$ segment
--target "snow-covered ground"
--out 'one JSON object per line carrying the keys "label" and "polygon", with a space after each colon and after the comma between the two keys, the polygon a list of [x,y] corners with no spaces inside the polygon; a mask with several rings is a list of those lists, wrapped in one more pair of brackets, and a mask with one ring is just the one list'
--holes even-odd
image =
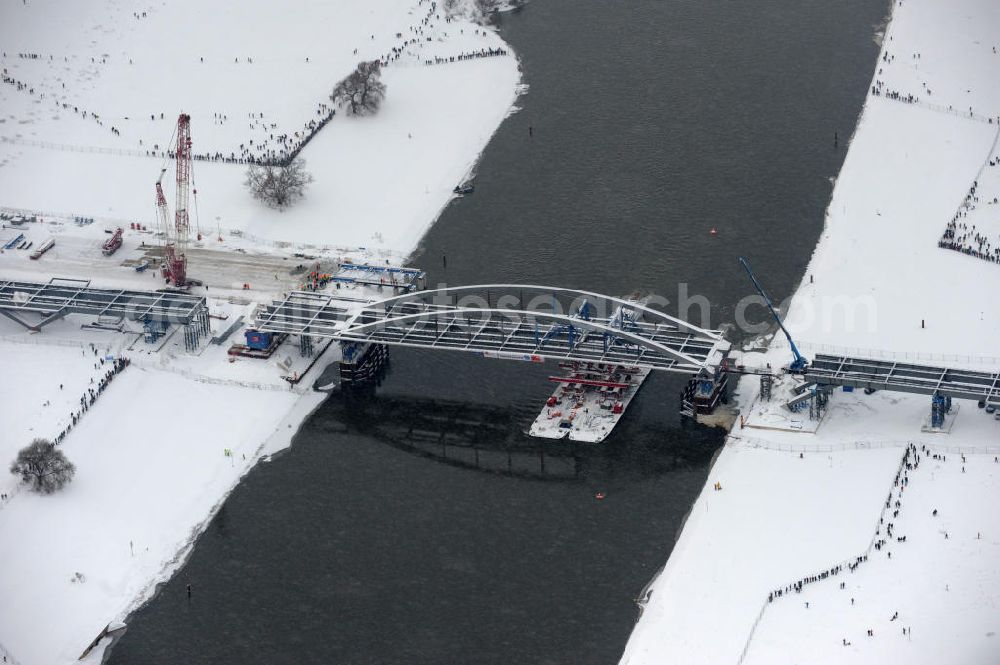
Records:
{"label": "snow-covered ground", "polygon": [[998,658],[995,573],[986,563],[1000,559],[1000,541],[996,518],[982,508],[993,504],[1000,493],[1000,466],[991,455],[945,454],[936,459],[931,455],[922,455],[919,467],[907,475],[909,481],[899,499],[899,516],[892,518],[893,536],[887,536],[884,530],[878,537],[889,542],[870,552],[868,561],[849,574],[841,574],[774,602],[763,617],[745,663],[772,663],[780,653],[785,661],[835,664],[880,662],[995,663]]}
{"label": "snow-covered ground", "polygon": [[[51,236],[57,244],[37,262],[21,249],[0,251],[0,279],[44,282],[55,276],[90,279],[94,287],[154,289],[163,285],[155,270],[138,273],[132,267],[156,253],[153,188],[162,168],[168,168],[166,194],[173,207],[172,163],[163,158],[180,111],[191,114],[194,154],[258,158],[292,148],[329,114],[331,89],[362,60],[383,59],[384,105],[376,117],[352,118],[338,111],[300,152],[315,180],[298,206],[280,213],[255,203],[242,185],[246,166],[221,159],[194,161],[194,239],[188,252],[190,275],[205,282],[214,336],[251,313],[255,306],[301,284],[303,270],[334,270],[338,260],[400,263],[447,203],[522,90],[517,59],[494,31],[477,23],[471,0],[449,17],[431,0],[297,2],[86,0],[75,2],[0,0],[0,213],[0,246],[21,234],[36,247]],[[6,465],[34,436],[53,437],[66,430],[86,393],[107,372],[99,357],[109,355],[131,359],[59,444],[78,470],[72,484],[53,496],[39,496],[20,488],[11,474],[0,479],[0,576],[0,652],[6,662],[45,665],[73,662],[109,622],[124,618],[182,563],[196,537],[240,477],[265,455],[288,445],[299,425],[324,397],[308,387],[339,351],[331,346],[295,388],[283,377],[305,372],[310,363],[289,343],[267,361],[228,357],[224,345],[203,344],[195,355],[184,352],[179,334],[148,346],[132,322],[125,334],[81,328],[82,317],[69,316],[34,334],[0,318],[0,456]],[[125,227],[124,246],[109,258],[99,248],[116,226]],[[15,229],[10,218],[23,215],[32,220]],[[76,216],[96,219],[89,226],[73,223]],[[105,641],[87,662],[99,662]]]}
{"label": "snow-covered ground", "polygon": [[940,241],[941,246],[1000,265],[1000,132],[998,132],[993,148],[977,177],[952,219],[947,225]]}
{"label": "snow-covered ground", "polygon": [[[0,594],[5,598],[0,607],[3,645],[22,663],[73,662],[105,626],[152,592],[151,584],[175,568],[215,506],[258,458],[267,437],[286,435],[281,422],[294,407],[300,395],[199,382],[175,374],[131,366],[115,379],[59,446],[78,469],[68,488],[50,497],[12,488],[12,476],[1,483],[11,496],[0,508]],[[4,459],[13,459],[17,449],[34,436],[54,436],[53,427],[73,407],[95,373],[92,354],[72,348],[31,345],[0,345],[0,361],[18,379],[0,383],[0,398],[5,406]]]}
{"label": "snow-covered ground", "polygon": [[[383,107],[376,117],[354,118],[338,112],[301,153],[313,178],[306,199],[289,211],[276,212],[254,201],[244,188],[245,165],[197,160],[194,165],[199,224],[208,233],[220,227],[271,240],[410,250],[445,206],[502,119],[510,112],[519,88],[518,62],[497,34],[461,16],[451,19],[428,0],[394,0],[372,4],[348,0],[288,5],[264,1],[208,3],[180,0],[159,4],[97,0],[71,3],[3,0],[0,27],[4,75],[15,82],[0,85],[0,204],[13,208],[132,221],[154,227],[153,186],[166,162],[145,152],[161,152],[169,145],[178,112],[191,114],[194,153],[240,157],[242,149],[257,157],[282,147],[275,137],[303,135],[309,122],[323,118],[333,86],[363,60],[396,56],[382,71],[387,90]],[[507,53],[427,66],[429,61],[493,49]]]}
{"label": "snow-covered ground", "polygon": [[788,327],[805,343],[811,343],[943,354],[1000,355],[995,341],[1000,330],[1000,310],[989,306],[990,286],[1000,284],[997,267],[936,246],[942,227],[950,220],[992,146],[998,127],[877,97],[869,98],[835,187],[821,240],[807,271],[809,275],[794,298],[787,317]]}
{"label": "snow-covered ground", "polygon": [[[662,573],[650,584],[644,610],[622,658],[622,664],[663,663],[819,662],[1000,663],[1000,616],[995,609],[1000,593],[1000,524],[992,508],[1000,497],[1000,423],[969,401],[956,401],[959,410],[948,434],[921,431],[930,407],[928,396],[835,391],[820,427],[777,430],[761,419],[757,377],[745,377],[738,386],[738,400],[748,426],[732,431]],[[995,306],[1000,277],[996,264],[937,247],[939,238],[977,180],[979,229],[1000,230],[994,208],[984,204],[1000,194],[1000,180],[981,174],[995,158],[1000,112],[1000,5],[990,0],[896,1],[868,98],[828,208],[825,229],[801,285],[788,308],[787,325],[806,352],[843,352],[1000,372],[1000,311]],[[900,498],[892,483],[909,444],[929,449]],[[901,502],[893,539],[888,547],[871,551],[891,491]],[[866,555],[870,557],[852,572],[849,568],[768,603],[768,593]],[[745,364],[781,366],[791,360],[787,344],[779,335],[764,354],[745,354]]]}
{"label": "snow-covered ground", "polygon": [[[228,359],[227,345],[204,344],[197,355],[184,353],[178,334],[151,346],[140,335],[82,329],[80,318],[72,316],[47,326],[42,334],[29,333],[10,321],[0,322],[0,363],[6,369],[0,390],[4,426],[0,454],[6,461],[35,436],[51,439],[66,431],[60,447],[78,470],[67,490],[43,497],[21,488],[13,475],[0,478],[0,536],[0,651],[15,663],[71,663],[110,621],[123,618],[152,593],[154,584],[179,566],[198,533],[235,483],[264,455],[288,445],[300,422],[323,398],[307,389],[320,370],[337,357],[331,346],[294,389],[283,377],[308,370],[310,361],[287,345],[268,360]],[[249,318],[249,306],[211,300],[212,321],[213,335],[225,330],[241,314]],[[132,360],[82,414],[80,398],[96,387],[109,368],[108,355]],[[78,421],[67,431],[75,413]]]}

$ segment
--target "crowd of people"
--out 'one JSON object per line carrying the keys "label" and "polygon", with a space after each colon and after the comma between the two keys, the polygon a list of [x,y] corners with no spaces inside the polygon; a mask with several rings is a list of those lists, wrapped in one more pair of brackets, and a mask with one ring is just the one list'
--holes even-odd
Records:
{"label": "crowd of people", "polygon": [[887,98],[912,104],[918,102],[919,98],[912,94],[905,94],[895,90],[890,90],[885,87],[883,81],[877,80],[875,85],[872,86],[872,94],[879,96],[883,96]]}
{"label": "crowd of people", "polygon": [[[221,150],[191,154],[194,160],[248,165],[252,164],[284,166],[294,160],[311,139],[333,119],[336,112],[328,98],[316,104],[313,117],[306,121],[298,131],[279,133],[277,123],[263,121],[263,112],[248,112],[251,132],[258,130],[256,138],[248,140],[227,153]],[[427,7],[427,11],[418,24],[409,27],[407,34],[400,32],[395,35],[400,42],[378,58],[383,67],[404,57],[408,48],[434,39],[432,30],[442,21],[449,24],[453,19],[445,13],[444,18],[435,0],[421,0],[419,4]],[[490,47],[444,58],[436,57],[432,60],[424,60],[427,65],[506,55],[507,49]],[[74,113],[87,120],[92,120],[102,127],[106,126],[100,114],[64,101],[54,100],[56,107]],[[134,154],[162,158],[174,158],[174,152],[151,142],[145,143],[139,139],[140,150],[122,151]],[[4,68],[2,72],[2,82],[33,96],[36,90],[33,85],[15,78]],[[18,53],[17,58],[33,60],[53,60],[54,56],[35,53]],[[217,126],[229,121],[227,113],[213,113],[213,121]],[[248,55],[234,57],[234,63],[254,64],[254,56]],[[120,125],[112,124],[106,127],[114,136],[122,137]],[[107,64],[107,56],[90,59],[94,64]],[[150,120],[165,119],[163,112],[150,115]],[[133,12],[134,19],[146,18],[146,12]],[[474,33],[486,36],[488,30],[476,28]],[[200,56],[198,60],[204,64],[205,58]]]}
{"label": "crowd of people", "polygon": [[[114,378],[130,365],[130,360],[125,357],[119,357],[109,361],[100,356],[96,347],[91,344],[91,349],[94,355],[98,359],[95,363],[95,369],[99,370],[103,367],[109,367],[94,385],[94,379],[91,379],[92,386],[87,388],[86,392],[81,396],[79,409],[70,414],[70,419],[65,428],[54,438],[54,443],[59,444],[80,421],[82,417],[95,403],[99,396],[103,394]],[[60,390],[64,385],[60,384]]]}
{"label": "crowd of people", "polygon": [[[250,113],[250,130],[261,129],[268,131],[268,138],[261,140],[249,140],[239,146],[239,151],[231,151],[228,156],[221,152],[193,154],[192,158],[196,160],[241,164],[251,164],[285,166],[294,160],[315,135],[335,117],[336,113],[329,100],[319,101],[314,110],[314,117],[307,121],[299,131],[279,133],[269,132],[278,128],[277,123],[263,123],[263,113]],[[412,35],[377,59],[384,67],[400,58],[407,47],[418,42],[418,37],[424,37],[424,27],[432,27],[432,19],[441,17],[437,13],[437,3],[433,0],[421,0],[421,4],[428,4],[428,11],[417,26],[410,26],[409,31]],[[216,113],[214,118],[215,124],[222,124],[228,121],[228,115]],[[253,64],[252,55],[245,58],[248,64]],[[158,155],[172,157],[173,153],[165,152]],[[397,39],[403,39],[403,33],[396,33]],[[150,156],[158,156],[155,149]],[[356,47],[354,55],[359,54]]]}
{"label": "crowd of people", "polygon": [[[884,66],[895,61],[895,56],[887,50],[883,53],[874,84],[871,88],[871,94],[910,104],[917,104],[930,109],[979,120],[989,124],[1000,123],[1000,116],[994,115],[978,115],[972,106],[962,110],[957,109],[952,105],[934,104],[924,100],[922,96],[931,97],[933,92],[924,80],[920,82],[922,89],[921,96],[911,93],[904,93],[894,89],[889,89],[882,78]],[[918,63],[922,60],[922,54],[918,52],[911,53],[911,59],[914,63],[913,67],[919,67]],[[993,51],[996,53],[996,46]]]}
{"label": "crowd of people", "polygon": [[[808,576],[784,586],[773,590],[768,596],[768,602],[772,602],[776,599],[793,592],[800,593],[805,585],[821,581],[838,574],[843,571],[843,565],[841,564],[812,576]],[[855,562],[847,565],[852,572],[861,561],[867,561],[867,555],[858,556]]]}
{"label": "crowd of people", "polygon": [[[786,585],[772,590],[768,595],[768,604],[782,597],[794,593],[801,593],[805,586],[825,580],[840,574],[846,570],[853,573],[860,565],[868,561],[868,557],[873,551],[886,553],[887,558],[891,559],[890,541],[901,543],[906,542],[906,535],[895,535],[895,522],[902,508],[902,496],[909,483],[909,474],[919,467],[922,457],[933,455],[934,459],[945,460],[944,455],[933,454],[922,444],[919,449],[912,443],[907,445],[894,478],[893,485],[883,505],[872,543],[866,551],[848,562],[839,564],[813,575],[802,578]],[[867,637],[874,637],[874,630],[869,628],[867,632]],[[897,611],[889,620],[895,621],[900,617]],[[840,590],[846,590],[846,583],[841,582],[839,586]],[[851,642],[844,638],[843,645],[850,646]],[[854,597],[850,603],[854,606]]]}
{"label": "crowd of people", "polygon": [[[871,88],[871,93],[876,96],[881,96],[890,99],[907,103],[915,103],[919,102],[919,98],[915,95],[894,90],[888,88],[883,80],[877,77],[883,76],[883,67],[879,66],[875,81]],[[881,60],[887,65],[895,60],[895,56],[890,54],[888,50],[883,53]],[[925,91],[929,96],[932,92],[927,88],[925,83]]]}
{"label": "crowd of people", "polygon": [[5,84],[12,86],[18,91],[25,91],[29,94],[34,94],[34,88],[30,86],[30,85],[11,76],[5,67],[0,73],[0,81]]}
{"label": "crowd of people", "polygon": [[[95,112],[89,111],[67,102],[61,102],[57,100],[53,100],[53,104],[58,108],[67,111],[71,110],[82,118],[92,120],[99,126],[103,127],[104,125],[100,115]],[[35,95],[35,88],[31,85],[15,78],[8,72],[7,67],[0,71],[0,82],[14,87],[16,91],[25,92],[30,95]],[[113,135],[121,136],[120,130],[114,126],[110,126],[110,130]],[[45,99],[44,93],[40,93],[39,99]]]}
{"label": "crowd of people", "polygon": [[[990,262],[1000,263],[1000,242],[994,244],[985,233],[974,224],[969,225],[965,220],[970,212],[974,210],[981,202],[977,190],[979,185],[978,180],[973,183],[962,204],[949,223],[938,243],[939,247],[952,250]],[[1000,197],[995,197],[986,203],[1000,206]],[[989,161],[990,166],[1000,165],[1000,157]]]}
{"label": "crowd of people", "polygon": [[501,48],[484,48],[477,51],[465,52],[456,56],[442,57],[435,56],[432,60],[425,60],[423,64],[428,65],[443,64],[480,58],[503,56],[508,54],[508,50]]}

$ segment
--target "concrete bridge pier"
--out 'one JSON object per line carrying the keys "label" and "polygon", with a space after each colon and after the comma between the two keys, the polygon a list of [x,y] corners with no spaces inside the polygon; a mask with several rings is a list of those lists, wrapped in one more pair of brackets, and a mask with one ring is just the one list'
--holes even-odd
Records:
{"label": "concrete bridge pier", "polygon": [[342,358],[340,365],[340,378],[342,387],[349,388],[378,382],[382,377],[388,364],[389,356],[388,346],[382,344],[350,342],[341,342]]}

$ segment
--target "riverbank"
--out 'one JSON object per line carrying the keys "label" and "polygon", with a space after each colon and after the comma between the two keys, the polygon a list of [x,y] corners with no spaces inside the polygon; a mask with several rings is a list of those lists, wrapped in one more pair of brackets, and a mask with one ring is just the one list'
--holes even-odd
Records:
{"label": "riverbank", "polygon": [[[995,602],[1000,586],[994,563],[1000,552],[1000,533],[988,507],[1000,497],[1000,466],[995,465],[1000,425],[970,401],[957,401],[958,415],[947,435],[922,430],[930,405],[926,396],[835,392],[815,434],[750,427],[733,430],[664,569],[651,586],[648,601],[621,660],[622,664],[798,661],[842,663],[911,662],[991,663],[997,659]],[[995,198],[996,140],[1000,122],[1000,87],[993,76],[1000,62],[1000,8],[985,0],[968,0],[947,6],[911,1],[895,3],[867,98],[827,212],[825,230],[786,315],[787,326],[805,349],[881,348],[885,358],[949,358],[948,363],[995,371],[1000,314],[990,303],[1000,285],[997,263],[937,247],[938,239],[967,203],[987,211]],[[784,340],[774,341],[765,354],[745,354],[746,364],[787,365],[791,354]],[[737,390],[742,415],[749,419],[759,407],[758,382],[747,376]],[[914,445],[920,466],[908,471],[902,455]],[[975,229],[992,239],[999,230],[993,220]]]}
{"label": "riverbank", "polygon": [[[238,151],[248,135],[271,147],[280,143],[270,135],[296,135],[339,79],[361,59],[385,58],[386,105],[374,119],[335,116],[301,153],[315,178],[302,205],[286,213],[275,212],[252,201],[242,186],[244,165],[198,160],[195,165],[202,228],[191,252],[191,275],[204,278],[215,335],[255,306],[298,283],[293,264],[303,260],[402,260],[452,197],[452,188],[466,176],[521,90],[518,61],[494,30],[477,23],[472,9],[447,16],[425,0],[400,0],[362,11],[351,2],[329,3],[295,14],[268,3],[202,12],[193,2],[162,8],[118,7],[110,13],[83,2],[68,11],[41,2],[14,9],[1,30],[7,50],[0,96],[13,121],[0,126],[0,204],[37,216],[23,229],[4,228],[3,236],[22,232],[37,244],[52,235],[57,245],[39,262],[14,249],[0,254],[0,275],[45,283],[53,276],[90,278],[95,286],[156,289],[161,281],[131,269],[155,239],[131,222],[153,229],[152,188],[163,159],[142,154],[169,136],[178,98],[192,115],[196,153]],[[68,432],[60,445],[77,470],[73,483],[54,497],[19,490],[12,475],[0,482],[7,497],[0,505],[0,651],[10,663],[73,663],[108,623],[124,619],[182,565],[198,537],[232,490],[259,460],[288,446],[297,428],[325,397],[308,389],[326,363],[337,359],[332,348],[294,388],[284,377],[304,370],[306,360],[285,351],[266,361],[230,361],[223,346],[203,345],[195,356],[184,353],[179,334],[153,347],[133,337],[86,328],[71,316],[34,334],[5,319],[0,325],[0,357],[9,378],[0,387],[5,424],[0,452],[9,460],[34,437]],[[92,403],[82,406],[105,370],[106,355],[133,361]],[[125,243],[111,260],[99,255],[106,228],[126,226]],[[161,41],[199,9],[198,29],[182,42]],[[107,638],[91,652],[87,662],[100,662]],[[258,31],[263,24],[284,38],[264,40]],[[82,214],[92,223],[73,223]]]}

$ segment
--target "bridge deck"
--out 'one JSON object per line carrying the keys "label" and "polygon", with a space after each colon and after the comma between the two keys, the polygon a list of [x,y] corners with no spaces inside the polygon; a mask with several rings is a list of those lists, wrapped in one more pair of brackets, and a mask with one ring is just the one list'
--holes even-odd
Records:
{"label": "bridge deck", "polygon": [[547,312],[483,306],[465,307],[428,302],[418,297],[406,300],[395,298],[363,304],[336,295],[295,292],[262,308],[256,316],[255,328],[265,331],[333,338],[345,342],[370,343],[477,353],[484,356],[523,360],[559,359],[630,365],[659,370],[689,373],[718,367],[730,347],[719,331],[702,331],[685,324],[675,325],[665,316],[654,321],[631,321],[624,326],[612,317],[590,317],[586,319]]}
{"label": "bridge deck", "polygon": [[[46,283],[0,280],[0,313],[29,328],[37,329],[49,322],[67,314],[83,314],[97,316],[111,316],[137,320],[167,321],[172,323],[189,324],[207,312],[206,298],[183,293],[160,291],[150,291],[92,288],[87,280],[54,279]],[[43,319],[39,324],[31,324],[18,317],[29,313],[42,315]]]}
{"label": "bridge deck", "polygon": [[931,395],[936,391],[954,398],[980,400],[1000,406],[1000,372],[986,372],[902,363],[891,361],[824,355],[817,355],[804,372],[805,379],[822,384],[851,386]]}

